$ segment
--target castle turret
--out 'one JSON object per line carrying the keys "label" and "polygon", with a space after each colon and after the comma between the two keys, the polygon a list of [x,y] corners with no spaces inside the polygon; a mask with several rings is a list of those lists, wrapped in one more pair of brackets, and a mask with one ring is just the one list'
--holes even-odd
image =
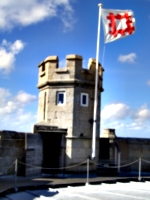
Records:
{"label": "castle turret", "polygon": [[[39,71],[38,84],[39,94],[38,117],[38,122],[42,122],[46,123],[50,126],[56,126],[62,129],[67,129],[66,140],[66,166],[73,164],[84,161],[87,157],[91,155],[92,133],[94,101],[95,75],[95,67],[96,63],[95,59],[90,58],[88,64],[88,68],[83,70],[82,65],[82,56],[73,54],[74,55],[66,55],[66,66],[63,68],[59,68],[59,60],[57,56],[51,56],[47,57],[44,61],[39,64]],[[97,120],[100,122],[100,112],[101,92],[103,91],[102,84],[103,68],[99,63],[98,95]],[[99,133],[100,123],[97,124],[97,140],[99,137]]]}

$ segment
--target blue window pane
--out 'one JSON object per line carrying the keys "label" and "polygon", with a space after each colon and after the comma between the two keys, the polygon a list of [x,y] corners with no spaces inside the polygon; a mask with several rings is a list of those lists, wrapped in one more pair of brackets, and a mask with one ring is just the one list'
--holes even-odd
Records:
{"label": "blue window pane", "polygon": [[82,104],[85,105],[86,103],[86,95],[83,95],[82,98]]}
{"label": "blue window pane", "polygon": [[64,102],[64,94],[59,94],[58,97],[58,102],[59,104],[63,104]]}

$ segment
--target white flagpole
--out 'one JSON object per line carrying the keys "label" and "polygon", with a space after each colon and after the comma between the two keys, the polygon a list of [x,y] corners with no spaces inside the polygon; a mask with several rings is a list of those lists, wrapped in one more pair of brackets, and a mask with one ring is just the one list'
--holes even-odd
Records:
{"label": "white flagpole", "polygon": [[92,143],[92,156],[91,154],[92,159],[94,159],[96,154],[96,133],[97,125],[96,127],[97,123],[97,96],[98,80],[98,72],[99,58],[99,54],[100,38],[100,33],[101,17],[101,12],[102,4],[98,4],[99,8],[99,12],[98,25],[97,42],[96,58],[96,65],[95,80],[95,88],[94,101],[94,105],[93,120],[93,128]]}

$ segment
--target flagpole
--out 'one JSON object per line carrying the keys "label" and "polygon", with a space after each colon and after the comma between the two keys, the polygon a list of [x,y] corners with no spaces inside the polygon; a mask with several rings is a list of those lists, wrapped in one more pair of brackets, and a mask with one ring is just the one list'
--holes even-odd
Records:
{"label": "flagpole", "polygon": [[94,159],[96,154],[96,137],[97,125],[96,127],[97,123],[97,96],[98,80],[98,72],[99,58],[99,54],[100,38],[100,30],[101,16],[101,12],[102,4],[98,4],[99,8],[98,26],[97,41],[96,59],[96,64],[95,79],[95,86],[94,101],[94,105],[93,120],[93,128],[92,143],[92,156],[91,154],[92,159]]}

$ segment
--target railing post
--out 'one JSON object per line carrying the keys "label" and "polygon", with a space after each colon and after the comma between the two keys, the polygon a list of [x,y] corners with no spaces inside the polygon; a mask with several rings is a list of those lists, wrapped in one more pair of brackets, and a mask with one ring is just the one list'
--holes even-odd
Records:
{"label": "railing post", "polygon": [[121,155],[120,154],[122,153],[118,152],[118,173],[120,173],[120,157]]}
{"label": "railing post", "polygon": [[138,180],[141,181],[141,158],[139,158],[139,173]]}
{"label": "railing post", "polygon": [[89,185],[89,157],[87,160],[87,180],[86,185]]}
{"label": "railing post", "polygon": [[18,168],[17,170],[18,164],[18,160],[16,158],[15,163],[15,185],[14,186],[16,192],[17,190],[17,172]]}

